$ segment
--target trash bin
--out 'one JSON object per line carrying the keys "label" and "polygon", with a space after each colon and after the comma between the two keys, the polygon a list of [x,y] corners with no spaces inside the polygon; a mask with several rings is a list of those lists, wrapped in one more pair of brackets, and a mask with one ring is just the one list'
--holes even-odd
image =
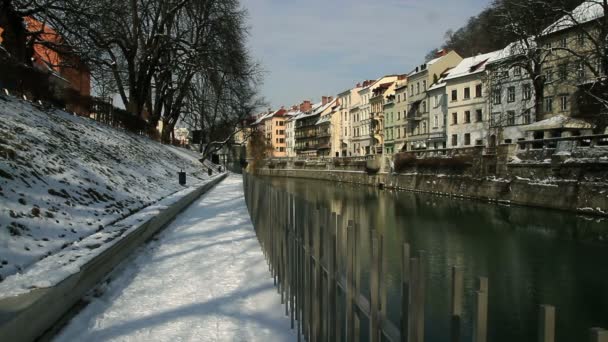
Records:
{"label": "trash bin", "polygon": [[182,185],[186,185],[186,173],[182,171],[180,171],[179,173],[178,171],[179,184]]}

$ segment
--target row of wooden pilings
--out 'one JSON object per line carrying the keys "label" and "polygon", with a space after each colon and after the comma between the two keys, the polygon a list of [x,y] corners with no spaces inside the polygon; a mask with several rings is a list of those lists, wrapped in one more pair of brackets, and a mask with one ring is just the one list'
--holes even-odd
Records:
{"label": "row of wooden pilings", "polygon": [[[305,201],[298,201],[297,208],[295,196],[249,174],[245,174],[245,197],[258,237],[287,316],[291,319],[291,328],[297,331],[298,340],[316,341],[395,341],[424,342],[425,268],[425,252],[411,253],[409,243],[402,244],[400,319],[398,323],[390,321],[387,314],[387,291],[385,279],[387,268],[387,259],[383,236],[371,229],[370,293],[369,299],[361,294],[360,244],[361,240],[360,226],[352,220],[347,220],[341,215]],[[452,267],[450,296],[450,324],[449,341],[454,342],[462,341],[462,328],[464,281],[462,268]],[[479,276],[475,293],[472,338],[474,342],[486,342],[488,334],[488,278]],[[555,342],[555,307],[542,304],[539,309],[538,332],[537,342]],[[608,331],[600,328],[591,328],[589,335],[590,342],[608,342]],[[345,258],[340,258],[339,243],[346,241]],[[369,336],[362,336],[361,331],[364,320],[368,325]],[[296,220],[295,210],[303,212],[305,220]],[[267,208],[260,213],[260,208]]]}

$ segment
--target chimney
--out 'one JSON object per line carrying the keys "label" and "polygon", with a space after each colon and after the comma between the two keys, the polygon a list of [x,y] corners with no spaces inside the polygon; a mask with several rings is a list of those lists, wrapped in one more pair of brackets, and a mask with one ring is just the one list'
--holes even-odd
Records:
{"label": "chimney", "polygon": [[322,104],[323,106],[329,103],[333,100],[333,97],[331,96],[322,96]]}
{"label": "chimney", "polygon": [[436,56],[437,58],[440,57],[447,55],[448,52],[447,49],[438,49],[436,53]]}
{"label": "chimney", "polygon": [[307,113],[311,111],[312,110],[312,106],[311,101],[307,100],[304,100],[300,106],[300,111],[304,113]]}
{"label": "chimney", "polygon": [[361,83],[357,83],[356,87],[358,88],[361,87]]}
{"label": "chimney", "polygon": [[291,108],[292,111],[297,111],[298,109],[298,105],[293,105]]}
{"label": "chimney", "polygon": [[407,79],[407,74],[403,74],[398,76],[398,80],[401,80],[399,81]]}

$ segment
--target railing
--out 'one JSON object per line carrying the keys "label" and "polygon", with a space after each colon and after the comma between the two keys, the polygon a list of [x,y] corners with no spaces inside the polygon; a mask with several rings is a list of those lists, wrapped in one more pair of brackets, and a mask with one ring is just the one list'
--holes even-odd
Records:
{"label": "railing", "polygon": [[599,146],[608,147],[608,134],[603,134],[599,135],[577,136],[538,139],[518,141],[517,143],[520,150],[543,149],[556,149],[559,142],[570,142],[574,143],[570,147],[574,148],[579,147],[594,147]]}
{"label": "railing", "polygon": [[[245,197],[258,239],[261,245],[276,287],[285,306],[285,315],[290,318],[291,328],[297,330],[298,342],[303,336],[306,341],[360,341],[361,323],[365,317],[369,323],[369,340],[373,342],[382,340],[420,342],[424,341],[426,279],[425,274],[426,256],[423,251],[411,254],[409,243],[403,243],[401,250],[400,309],[399,322],[390,321],[387,312],[387,287],[386,278],[388,267],[384,236],[375,230],[371,231],[370,257],[370,297],[365,297],[361,292],[362,229],[358,223],[340,214],[306,201],[283,190],[272,187],[270,183],[245,174]],[[450,341],[461,341],[463,333],[464,273],[462,268],[452,267],[451,285],[449,290],[450,304]],[[488,332],[488,278],[480,276],[477,280],[477,290],[474,296],[473,341],[486,342]],[[553,342],[555,334],[555,307],[548,305],[540,305],[539,312],[538,342]],[[605,341],[608,336],[608,331],[594,327],[591,331],[591,342]],[[304,220],[296,220],[296,211],[304,214]],[[346,248],[345,256],[339,249],[345,242]]]}

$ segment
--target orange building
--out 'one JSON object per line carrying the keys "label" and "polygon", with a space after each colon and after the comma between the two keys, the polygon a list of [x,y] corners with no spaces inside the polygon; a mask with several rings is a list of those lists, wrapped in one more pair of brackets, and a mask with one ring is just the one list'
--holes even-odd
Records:
{"label": "orange building", "polygon": [[[29,32],[40,32],[38,39],[48,44],[38,43],[34,45],[34,55],[32,56],[34,65],[40,69],[52,71],[61,79],[66,82],[69,87],[75,90],[82,96],[90,96],[91,92],[91,78],[90,71],[86,65],[81,61],[79,57],[71,53],[69,48],[62,46],[63,40],[61,36],[52,28],[31,17],[25,17],[25,23]],[[67,108],[80,114],[88,114],[84,108]],[[0,45],[3,41],[2,34],[4,30],[0,27]]]}

